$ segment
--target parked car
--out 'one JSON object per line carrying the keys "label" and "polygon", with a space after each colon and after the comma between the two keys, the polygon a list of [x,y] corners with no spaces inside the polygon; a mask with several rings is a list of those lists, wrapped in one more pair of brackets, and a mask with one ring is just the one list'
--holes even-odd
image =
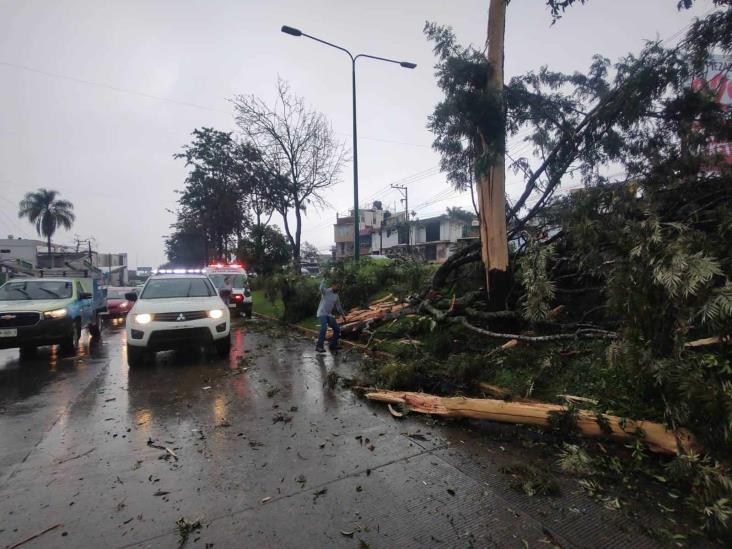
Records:
{"label": "parked car", "polygon": [[134,304],[129,313],[126,324],[127,346],[127,360],[130,367],[140,366],[157,351],[189,346],[203,346],[213,348],[220,357],[227,357],[230,351],[230,314],[226,302],[229,297],[229,291],[223,290],[219,294],[205,274],[158,274],[151,276],[145,284],[140,294],[129,292],[125,297]]}
{"label": "parked car", "polygon": [[10,280],[0,287],[0,349],[9,348],[20,348],[22,354],[33,353],[38,346],[59,344],[63,353],[73,353],[78,345],[82,329],[87,329],[92,337],[101,337],[101,317],[105,310],[105,292],[96,279],[70,277],[44,278],[18,278]]}
{"label": "parked car", "polygon": [[135,287],[107,287],[107,295],[106,299],[107,315],[110,319],[122,318],[126,317],[133,303],[127,300],[125,296],[128,293],[137,291]]}

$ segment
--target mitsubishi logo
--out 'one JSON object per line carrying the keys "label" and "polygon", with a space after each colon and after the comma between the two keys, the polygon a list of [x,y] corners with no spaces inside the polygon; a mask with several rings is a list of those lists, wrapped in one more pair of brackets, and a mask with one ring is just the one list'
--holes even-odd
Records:
{"label": "mitsubishi logo", "polygon": [[186,319],[187,318],[183,315],[185,314],[180,313],[176,319],[178,321],[185,321]]}
{"label": "mitsubishi logo", "polygon": [[11,320],[17,317],[16,316],[16,315],[11,314],[7,314],[0,317],[0,320]]}

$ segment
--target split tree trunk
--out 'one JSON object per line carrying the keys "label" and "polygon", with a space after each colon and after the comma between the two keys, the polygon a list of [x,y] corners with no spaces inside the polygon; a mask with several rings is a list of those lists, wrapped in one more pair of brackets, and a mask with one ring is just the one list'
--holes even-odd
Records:
{"label": "split tree trunk", "polygon": [[[506,272],[508,265],[508,253],[506,227],[505,203],[505,133],[502,132],[500,147],[488,172],[480,177],[477,186],[480,216],[480,227],[482,247],[482,257],[486,271],[486,289],[491,292],[490,272],[495,271]],[[506,8],[506,0],[490,0],[487,43],[487,59],[492,69],[487,88],[489,92],[500,98],[501,117],[503,113],[504,57],[504,43]],[[495,144],[483,143],[484,151],[489,147],[496,151]]]}
{"label": "split tree trunk", "polygon": [[[555,404],[519,402],[508,402],[501,400],[458,397],[442,397],[420,393],[382,390],[374,390],[365,394],[368,399],[404,406],[411,411],[451,417],[464,417],[508,423],[540,426],[545,428],[550,427],[550,418],[552,413],[567,413],[567,407]],[[576,426],[583,435],[591,437],[608,437],[621,440],[634,439],[642,441],[651,451],[667,454],[677,454],[681,448],[686,451],[695,449],[696,445],[690,433],[684,430],[670,431],[663,424],[641,420],[633,420],[607,415],[601,415],[586,411],[578,411],[576,417]]]}

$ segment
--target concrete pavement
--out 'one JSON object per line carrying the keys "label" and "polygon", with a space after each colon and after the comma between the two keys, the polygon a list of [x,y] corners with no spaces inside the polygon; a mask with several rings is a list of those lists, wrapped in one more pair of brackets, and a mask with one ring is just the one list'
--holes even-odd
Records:
{"label": "concrete pavement", "polygon": [[124,357],[124,333],[118,325],[106,328],[101,344],[91,345],[85,340],[77,356],[65,359],[45,347],[32,362],[19,362],[17,350],[0,351],[0,547],[8,547],[51,528],[22,547],[179,547],[184,539],[175,523],[180,519],[202,525],[187,536],[186,547],[510,547],[652,547],[656,545],[616,512],[609,511],[581,493],[573,479],[560,479],[563,497],[528,497],[512,490],[500,467],[515,460],[542,460],[541,450],[521,442],[515,430],[490,426],[479,431],[462,425],[444,425],[424,417],[392,418],[384,407],[365,402],[349,391],[328,386],[329,371],[347,377],[355,374],[359,357],[349,353],[316,355],[310,341],[288,331],[255,321],[235,327],[231,357],[223,361],[192,351],[159,354],[155,365],[129,371]]}

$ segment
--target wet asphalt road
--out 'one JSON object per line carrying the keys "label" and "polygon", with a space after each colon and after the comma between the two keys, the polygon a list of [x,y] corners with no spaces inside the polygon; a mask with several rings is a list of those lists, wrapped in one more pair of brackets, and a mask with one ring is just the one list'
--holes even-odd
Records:
{"label": "wet asphalt road", "polygon": [[532,446],[518,440],[513,431],[478,432],[461,425],[443,425],[420,416],[395,421],[383,406],[364,402],[348,390],[328,388],[327,377],[331,370],[347,378],[357,370],[357,357],[348,353],[315,355],[310,340],[254,320],[233,329],[233,349],[228,361],[190,352],[160,353],[152,366],[129,371],[124,354],[124,333],[120,326],[106,327],[102,343],[90,345],[85,338],[76,357],[59,357],[53,348],[42,348],[34,360],[20,363],[17,350],[0,351],[0,547],[8,547],[51,528],[22,547],[178,547],[182,540],[175,523],[181,518],[202,523],[188,538],[186,547],[552,547],[653,547],[653,541],[627,528],[627,521],[582,495],[571,480],[561,479],[564,498],[529,498],[511,489],[500,466],[518,459],[533,461]]}

